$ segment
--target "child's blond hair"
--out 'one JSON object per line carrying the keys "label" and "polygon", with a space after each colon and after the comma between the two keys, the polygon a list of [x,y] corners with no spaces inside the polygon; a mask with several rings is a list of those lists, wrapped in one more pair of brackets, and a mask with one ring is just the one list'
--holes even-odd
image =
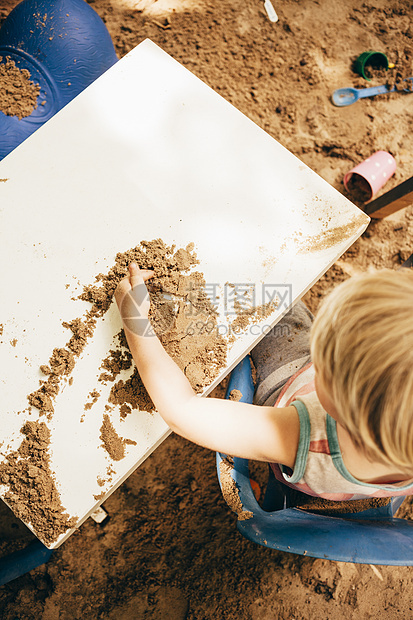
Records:
{"label": "child's blond hair", "polygon": [[407,269],[393,271],[388,269],[353,277],[337,286],[323,301],[315,319],[311,334],[311,353],[316,370],[329,393],[337,411],[339,423],[348,431],[353,441],[372,460],[395,466],[402,471],[413,476],[413,272]]}

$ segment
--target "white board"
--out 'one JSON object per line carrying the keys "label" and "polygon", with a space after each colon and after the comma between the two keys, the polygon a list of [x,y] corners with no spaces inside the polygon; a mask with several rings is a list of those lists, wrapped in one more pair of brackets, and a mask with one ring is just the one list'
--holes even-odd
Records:
{"label": "white board", "polygon": [[[146,40],[111,68],[0,163],[1,306],[0,319],[4,331],[0,337],[1,455],[19,447],[22,437],[20,431],[25,419],[37,419],[37,409],[27,412],[27,395],[39,387],[40,365],[46,363],[55,347],[64,347],[69,334],[61,323],[81,316],[90,306],[74,298],[101,272],[106,273],[113,264],[116,253],[158,237],[181,248],[193,241],[206,282],[224,288],[227,282],[254,285],[258,293],[264,283],[291,290],[287,303],[255,329],[238,335],[220,376],[205,391],[206,395],[264,334],[264,327],[275,324],[285,310],[301,297],[359,236],[370,222],[367,216],[256,125],[150,41]],[[167,436],[170,430],[158,415],[135,411],[123,421],[116,410],[110,416],[119,435],[136,441],[122,461],[112,462],[99,440],[106,398],[103,394],[84,417],[84,406],[97,383],[100,364],[113,346],[113,337],[122,327],[113,305],[99,325],[72,373],[73,385],[66,384],[56,399],[54,417],[49,424],[52,437],[52,465],[63,505],[68,513],[84,521],[102,501],[93,498],[103,491],[96,481],[112,466],[112,480],[102,488],[107,497]],[[220,307],[220,324],[228,325],[227,313]],[[50,546],[57,547],[72,533],[71,529]],[[0,486],[2,497],[8,486]]]}

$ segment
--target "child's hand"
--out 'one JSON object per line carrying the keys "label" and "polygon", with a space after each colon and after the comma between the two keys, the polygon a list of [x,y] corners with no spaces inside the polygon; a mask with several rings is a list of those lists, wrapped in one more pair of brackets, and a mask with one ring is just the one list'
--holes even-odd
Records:
{"label": "child's hand", "polygon": [[300,425],[297,411],[294,406],[283,408],[257,406],[223,399],[201,398],[196,395],[183,371],[168,354],[152,328],[148,316],[150,304],[145,282],[154,273],[141,270],[133,264],[129,267],[130,275],[119,283],[115,296],[123,321],[125,335],[138,372],[157,410],[171,429],[182,436],[211,450],[252,460],[282,463],[293,469],[295,463],[300,433]]}
{"label": "child's hand", "polygon": [[115,298],[125,327],[133,333],[141,336],[148,334],[149,322],[148,317],[150,306],[150,298],[145,283],[145,281],[154,276],[153,271],[147,270],[141,270],[135,263],[131,263],[129,270],[130,275],[123,279],[118,285],[115,292]]}

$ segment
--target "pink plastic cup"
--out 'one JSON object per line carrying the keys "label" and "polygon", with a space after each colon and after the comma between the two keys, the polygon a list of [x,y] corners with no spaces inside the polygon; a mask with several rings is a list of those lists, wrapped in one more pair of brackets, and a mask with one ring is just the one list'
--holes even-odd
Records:
{"label": "pink plastic cup", "polygon": [[396,169],[396,162],[393,156],[389,153],[385,151],[377,151],[368,158],[350,170],[344,177],[344,184],[347,190],[351,192],[358,189],[365,193],[365,201],[370,200],[380,189],[394,173]]}

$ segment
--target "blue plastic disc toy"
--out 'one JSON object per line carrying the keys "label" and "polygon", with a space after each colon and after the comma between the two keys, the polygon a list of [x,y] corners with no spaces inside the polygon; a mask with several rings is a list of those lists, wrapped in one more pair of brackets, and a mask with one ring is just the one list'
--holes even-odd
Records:
{"label": "blue plastic disc toy", "polygon": [[0,30],[0,51],[1,63],[5,63],[9,57],[19,70],[28,69],[31,81],[41,87],[37,100],[37,106],[29,116],[20,119],[16,116],[8,116],[0,110],[0,159],[3,158],[59,110],[115,63],[118,59],[109,33],[104,23],[96,12],[83,0],[24,0],[9,13]]}

